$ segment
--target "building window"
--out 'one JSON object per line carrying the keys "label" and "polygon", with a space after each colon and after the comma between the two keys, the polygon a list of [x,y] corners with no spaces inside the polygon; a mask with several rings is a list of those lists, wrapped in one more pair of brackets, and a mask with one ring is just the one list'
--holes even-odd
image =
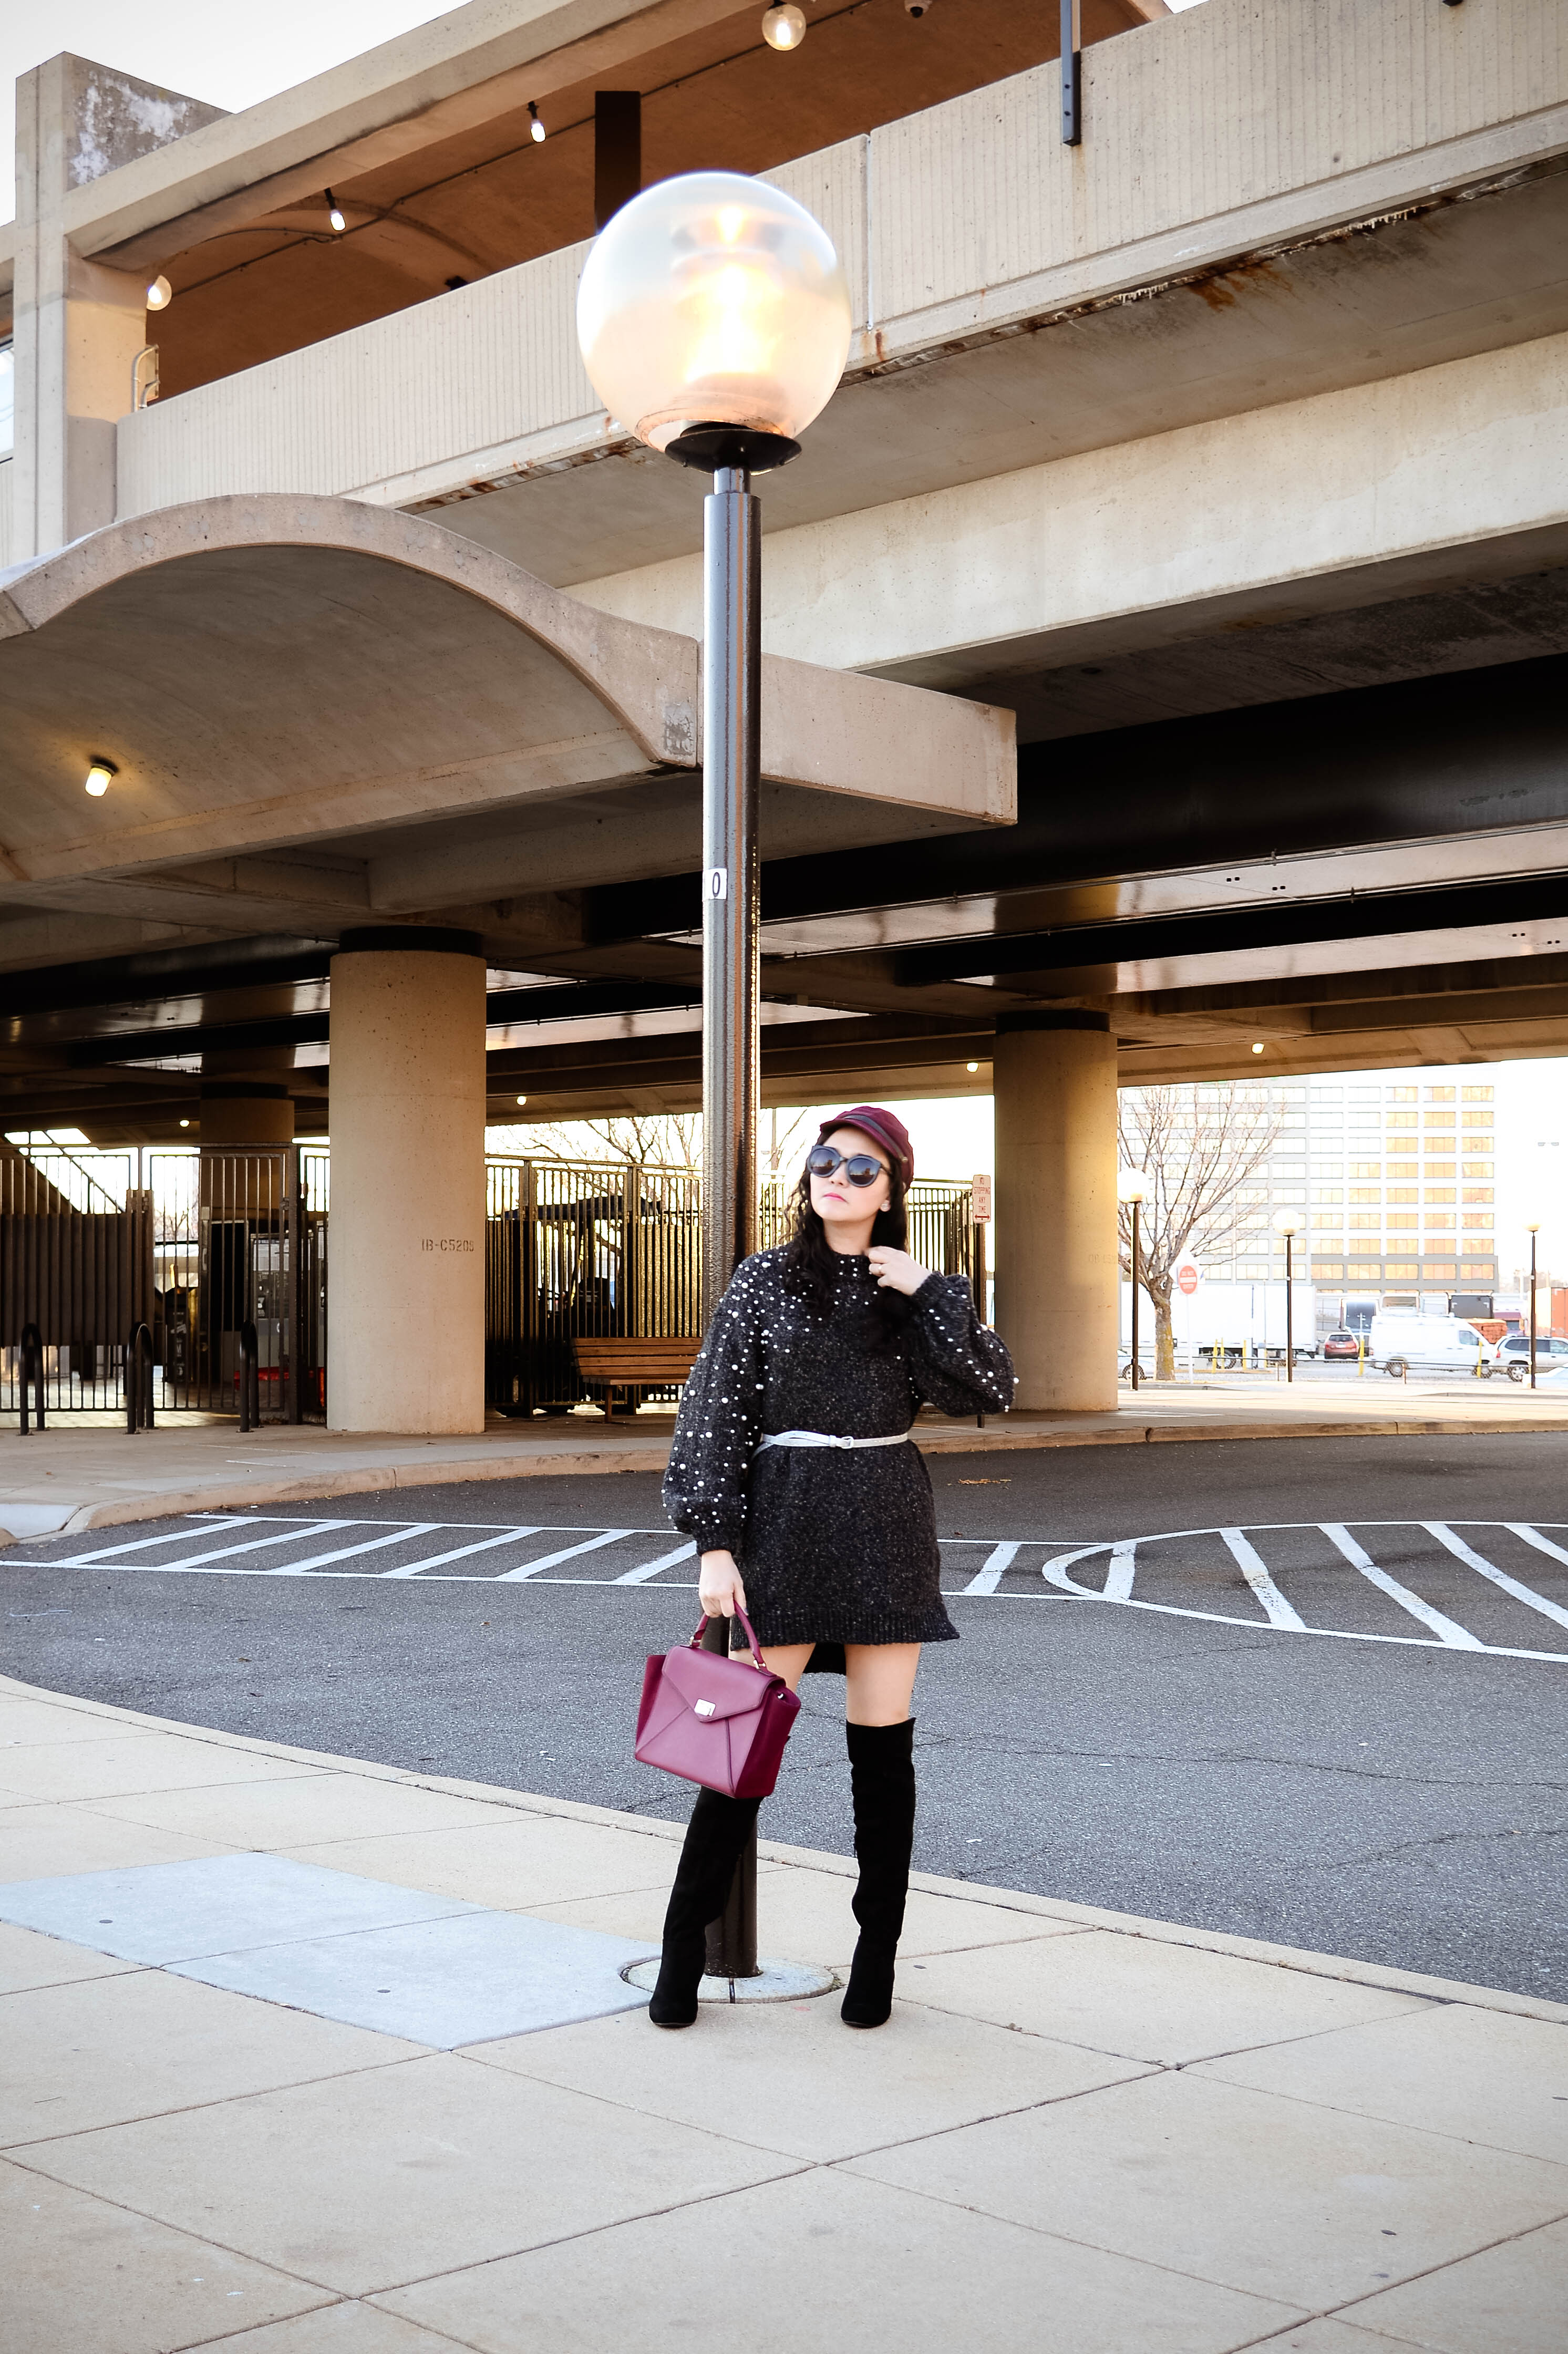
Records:
{"label": "building window", "polygon": [[[1428,1204],[1452,1204],[1456,1197],[1454,1190],[1450,1188],[1433,1188],[1429,1187],[1426,1191],[1425,1199]],[[1472,1198],[1467,1194],[1467,1199]]]}
{"label": "building window", "polygon": [[[1414,1180],[1418,1174],[1417,1164],[1414,1161],[1390,1161],[1386,1168],[1386,1173],[1391,1182]],[[1403,1149],[1414,1150],[1414,1143]]]}
{"label": "building window", "polygon": [[1442,1229],[1452,1229],[1456,1222],[1454,1212],[1430,1211],[1425,1214],[1425,1225],[1428,1231]]}
{"label": "building window", "polygon": [[1495,1226],[1495,1217],[1491,1212],[1465,1212],[1461,1214],[1463,1226],[1467,1231],[1489,1230]]}
{"label": "building window", "polygon": [[1386,1225],[1389,1230],[1407,1231],[1415,1229],[1419,1221],[1414,1213],[1404,1212],[1390,1213],[1386,1220]]}
{"label": "building window", "polygon": [[1311,1221],[1313,1230],[1340,1231],[1343,1226],[1343,1214],[1339,1212],[1313,1212]]}
{"label": "building window", "polygon": [[1493,1163],[1489,1161],[1466,1161],[1463,1165],[1462,1173],[1465,1179],[1490,1179],[1494,1173]]}
{"label": "building window", "polygon": [[1465,1087],[1462,1091],[1462,1098],[1465,1103],[1480,1102],[1491,1103],[1494,1099],[1495,1091],[1492,1087]]}
{"label": "building window", "polygon": [[1413,1186],[1391,1186],[1386,1193],[1389,1204],[1414,1203],[1418,1199],[1417,1189]]}
{"label": "building window", "polygon": [[1318,1204],[1340,1204],[1343,1198],[1341,1189],[1337,1186],[1320,1186],[1313,1188],[1312,1200]]}
{"label": "building window", "polygon": [[1425,1177],[1429,1182],[1444,1182],[1452,1178],[1456,1172],[1453,1161],[1428,1161],[1425,1164]]}
{"label": "building window", "polygon": [[1385,1090],[1386,1099],[1391,1102],[1401,1103],[1414,1103],[1417,1098],[1417,1089],[1414,1087],[1392,1087]]}
{"label": "building window", "polygon": [[1452,1129],[1456,1126],[1457,1115],[1453,1110],[1428,1110],[1425,1114],[1425,1125],[1429,1129]]}
{"label": "building window", "polygon": [[1391,1260],[1385,1264],[1385,1280],[1414,1279],[1418,1273],[1418,1263],[1414,1261],[1397,1262]]}
{"label": "building window", "polygon": [[[1491,1204],[1494,1199],[1494,1189],[1490,1187],[1467,1187],[1464,1189],[1463,1199],[1467,1204]],[[1446,1197],[1452,1199],[1452,1193]]]}
{"label": "building window", "polygon": [[1495,1115],[1492,1111],[1467,1108],[1462,1115],[1463,1124],[1466,1129],[1491,1129],[1495,1124]]}
{"label": "building window", "polygon": [[1352,1212],[1348,1216],[1348,1226],[1354,1231],[1363,1231],[1381,1230],[1383,1221],[1380,1213]]}
{"label": "building window", "polygon": [[1453,1103],[1456,1098],[1456,1089],[1451,1087],[1428,1087],[1425,1091],[1425,1097],[1428,1103]]}
{"label": "building window", "polygon": [[1351,1163],[1350,1173],[1352,1179],[1361,1178],[1379,1179],[1382,1174],[1382,1161],[1363,1161]]}
{"label": "building window", "polygon": [[1390,1130],[1400,1129],[1414,1129],[1418,1124],[1418,1115],[1413,1111],[1408,1112],[1392,1112],[1387,1115],[1386,1126]]}
{"label": "building window", "polygon": [[1352,1204],[1375,1204],[1381,1200],[1381,1189],[1373,1187],[1351,1187],[1349,1198]]}

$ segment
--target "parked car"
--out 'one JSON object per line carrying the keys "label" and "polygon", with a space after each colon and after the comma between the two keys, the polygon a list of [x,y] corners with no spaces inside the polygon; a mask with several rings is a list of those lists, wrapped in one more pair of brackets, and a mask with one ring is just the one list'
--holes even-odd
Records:
{"label": "parked car", "polygon": [[[1509,1333],[1497,1343],[1491,1353],[1491,1369],[1507,1373],[1509,1378],[1518,1384],[1528,1381],[1530,1363],[1530,1343],[1529,1333]],[[1568,1362],[1568,1340],[1560,1336],[1537,1332],[1536,1353],[1538,1380],[1543,1372],[1554,1371]]]}
{"label": "parked car", "polygon": [[1490,1352],[1483,1336],[1468,1322],[1447,1316],[1427,1316],[1401,1312],[1375,1316],[1372,1324],[1368,1354],[1372,1363],[1395,1378],[1402,1378],[1406,1371],[1474,1373],[1478,1363],[1489,1371]]}
{"label": "parked car", "polygon": [[1358,1359],[1361,1352],[1361,1338],[1353,1331],[1342,1328],[1329,1334],[1322,1342],[1321,1353],[1325,1361]]}

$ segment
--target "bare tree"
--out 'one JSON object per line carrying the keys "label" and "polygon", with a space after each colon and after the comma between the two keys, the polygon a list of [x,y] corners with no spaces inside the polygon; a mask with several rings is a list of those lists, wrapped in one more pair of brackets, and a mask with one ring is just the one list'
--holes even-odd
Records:
{"label": "bare tree", "polygon": [[533,1158],[584,1161],[607,1157],[640,1168],[660,1167],[695,1174],[701,1162],[701,1119],[699,1114],[617,1115],[572,1122],[520,1123],[507,1132],[519,1140],[521,1150]]}
{"label": "bare tree", "polygon": [[[1263,1089],[1229,1084],[1215,1087],[1159,1087],[1125,1090],[1119,1097],[1118,1128],[1122,1165],[1144,1172],[1149,1188],[1139,1214],[1139,1279],[1156,1310],[1156,1379],[1174,1379],[1175,1370],[1171,1303],[1176,1267],[1185,1253],[1229,1260],[1245,1220],[1256,1214],[1240,1202],[1240,1193],[1271,1153],[1277,1140],[1281,1115]],[[1120,1211],[1120,1257],[1123,1271],[1130,1271],[1131,1212],[1125,1204]]]}

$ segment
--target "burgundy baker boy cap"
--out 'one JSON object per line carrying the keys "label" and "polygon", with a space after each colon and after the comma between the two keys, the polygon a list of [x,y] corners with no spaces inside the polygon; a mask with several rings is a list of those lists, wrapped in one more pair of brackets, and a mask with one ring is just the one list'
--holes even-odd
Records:
{"label": "burgundy baker boy cap", "polygon": [[885,1108],[861,1105],[845,1111],[823,1122],[819,1129],[819,1142],[841,1128],[853,1128],[881,1144],[897,1169],[906,1187],[914,1180],[914,1155],[907,1130],[895,1114]]}

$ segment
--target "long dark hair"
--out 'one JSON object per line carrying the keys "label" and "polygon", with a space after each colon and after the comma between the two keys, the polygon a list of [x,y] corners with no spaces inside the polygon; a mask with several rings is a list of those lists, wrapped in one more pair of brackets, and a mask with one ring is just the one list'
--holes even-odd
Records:
{"label": "long dark hair", "polygon": [[[784,1259],[785,1284],[824,1319],[832,1313],[841,1255],[832,1248],[822,1219],[811,1204],[810,1169],[803,1164],[794,1199],[791,1231]],[[853,1337],[866,1353],[881,1354],[891,1347],[908,1320],[912,1305],[906,1297],[888,1288],[875,1288]],[[874,1220],[869,1246],[906,1248],[907,1228],[906,1189],[898,1167],[888,1164],[889,1201]]]}

